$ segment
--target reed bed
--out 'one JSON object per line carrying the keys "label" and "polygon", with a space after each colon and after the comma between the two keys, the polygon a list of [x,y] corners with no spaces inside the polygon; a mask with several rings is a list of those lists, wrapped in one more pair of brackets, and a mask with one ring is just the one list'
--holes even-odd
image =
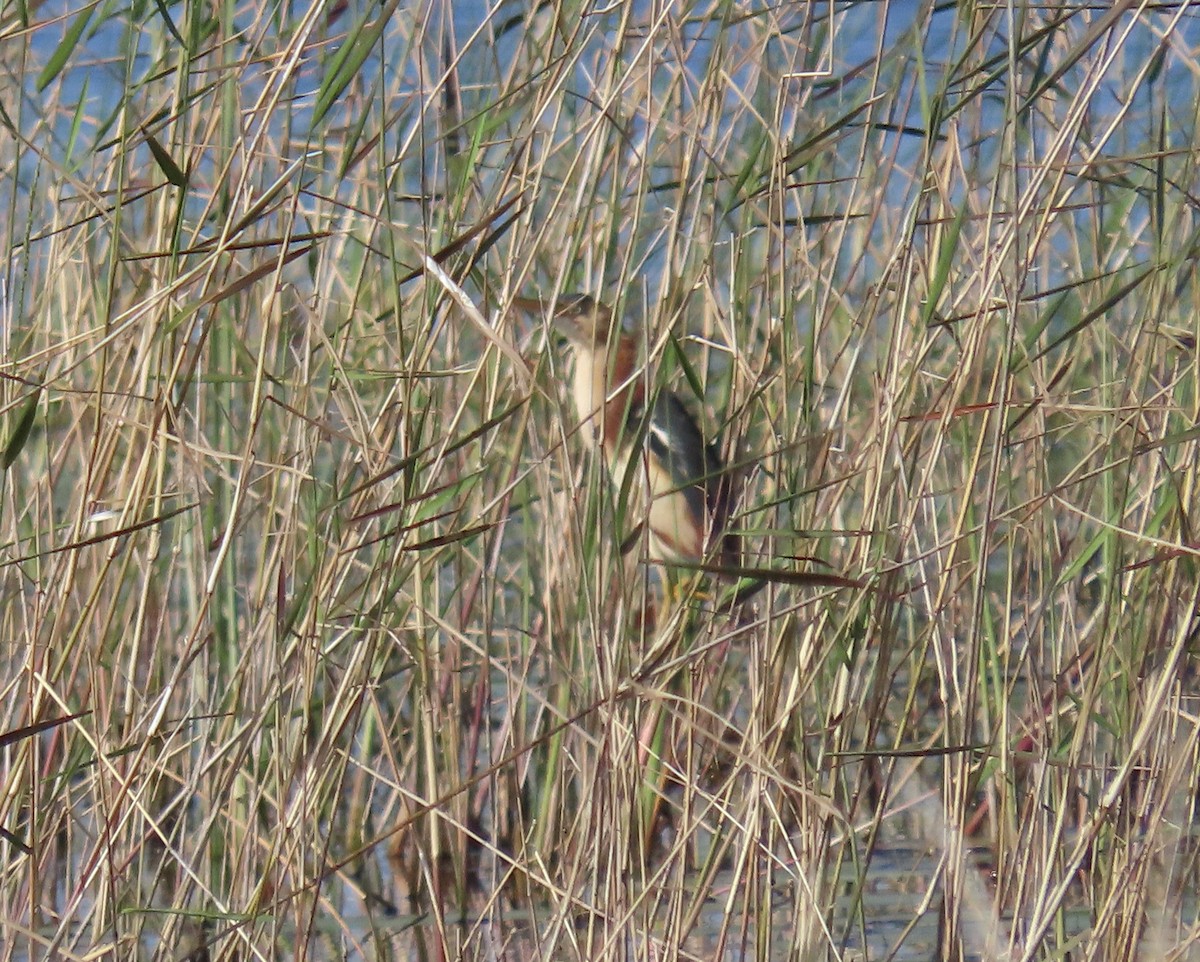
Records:
{"label": "reed bed", "polygon": [[[0,283],[0,831],[0,959],[1156,959],[1197,959],[1197,593],[1197,179],[1200,27],[1193,4],[581,3],[260,5],[8,4],[0,15],[0,202],[5,271]],[[511,298],[584,290],[612,303],[641,335],[647,383],[680,391],[743,481],[732,523],[766,586],[738,606],[720,581],[643,564],[620,493],[588,454],[565,393],[566,360],[544,320],[509,310]]]}

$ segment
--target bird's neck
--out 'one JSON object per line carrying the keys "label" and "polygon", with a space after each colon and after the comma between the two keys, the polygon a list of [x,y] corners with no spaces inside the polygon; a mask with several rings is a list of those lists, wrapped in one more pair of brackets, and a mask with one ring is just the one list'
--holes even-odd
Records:
{"label": "bird's neck", "polygon": [[635,370],[636,346],[633,338],[623,338],[616,346],[593,352],[589,358],[578,358],[573,393],[577,412],[586,430],[610,460],[618,456],[619,450],[629,443],[626,421],[630,411],[641,408],[644,390],[641,377],[631,377]]}

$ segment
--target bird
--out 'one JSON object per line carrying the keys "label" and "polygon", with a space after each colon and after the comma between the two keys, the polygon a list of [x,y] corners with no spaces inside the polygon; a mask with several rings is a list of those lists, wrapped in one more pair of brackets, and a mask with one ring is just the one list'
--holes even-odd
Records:
{"label": "bird", "polygon": [[[640,523],[646,530],[649,561],[687,567],[732,563],[736,547],[726,530],[730,503],[728,476],[718,449],[708,442],[681,397],[665,388],[655,389],[647,400],[645,379],[637,373],[638,338],[615,321],[613,309],[587,294],[561,294],[550,304],[539,298],[514,298],[514,307],[536,314],[554,308],[547,319],[564,336],[573,360],[570,395],[590,446],[601,453],[615,489],[646,501],[640,508]],[[639,472],[626,484],[626,477],[631,468]]]}

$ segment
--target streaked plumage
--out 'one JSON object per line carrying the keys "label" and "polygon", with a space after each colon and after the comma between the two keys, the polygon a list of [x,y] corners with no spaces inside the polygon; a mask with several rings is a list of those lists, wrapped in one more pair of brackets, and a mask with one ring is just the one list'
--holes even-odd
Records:
{"label": "streaked plumage", "polygon": [[[608,307],[583,294],[559,296],[552,321],[570,342],[575,362],[570,393],[585,434],[602,453],[614,485],[620,490],[632,461],[639,473],[629,489],[650,502],[638,519],[647,525],[650,560],[693,563],[711,560],[729,563],[733,543],[723,535],[728,512],[727,481],[719,452],[708,443],[680,397],[663,389],[655,394],[647,412],[644,377],[636,376],[637,338],[621,330]],[[530,311],[543,311],[548,306],[536,299],[517,298],[514,305]]]}

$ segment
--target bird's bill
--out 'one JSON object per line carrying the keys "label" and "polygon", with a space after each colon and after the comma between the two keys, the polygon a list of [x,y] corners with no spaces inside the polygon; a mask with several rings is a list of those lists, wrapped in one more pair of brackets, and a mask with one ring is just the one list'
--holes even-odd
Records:
{"label": "bird's bill", "polygon": [[550,302],[538,297],[533,297],[515,296],[511,302],[512,306],[517,309],[532,314],[543,314],[549,306]]}

